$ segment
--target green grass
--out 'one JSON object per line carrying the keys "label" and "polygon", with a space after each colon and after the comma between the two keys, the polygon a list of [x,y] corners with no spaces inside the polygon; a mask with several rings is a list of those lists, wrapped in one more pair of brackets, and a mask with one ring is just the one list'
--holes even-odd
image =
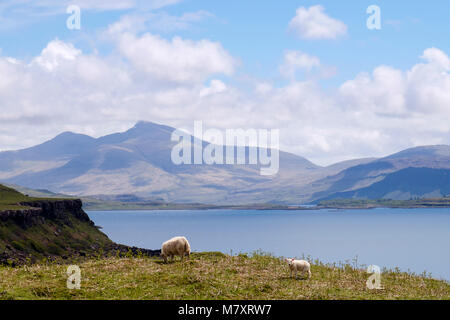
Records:
{"label": "green grass", "polygon": [[366,282],[369,276],[364,270],[356,269],[349,265],[326,265],[317,261],[313,262],[312,269],[313,276],[310,280],[290,278],[288,268],[282,259],[263,254],[231,256],[220,253],[194,253],[188,261],[165,264],[158,258],[129,257],[125,258],[112,257],[86,260],[78,262],[82,273],[81,290],[69,290],[66,286],[67,277],[66,273],[67,265],[48,263],[13,268],[9,267],[0,267],[0,299],[191,299],[199,300],[210,299],[226,300],[231,299],[245,300],[252,299],[280,299],[285,300],[310,299],[450,299],[450,285],[446,282],[396,271],[386,271],[381,275],[383,290],[370,290],[366,288]]}
{"label": "green grass", "polygon": [[0,184],[0,211],[9,210],[18,210],[29,209],[29,207],[23,206],[19,204],[22,202],[29,202],[47,200],[53,201],[58,200],[62,200],[66,198],[44,198],[30,197],[19,192],[14,189],[5,186]]}
{"label": "green grass", "polygon": [[18,210],[26,208],[20,205],[17,203],[21,202],[28,201],[33,198],[31,198],[22,194],[11,188],[9,188],[0,184],[0,210]]}

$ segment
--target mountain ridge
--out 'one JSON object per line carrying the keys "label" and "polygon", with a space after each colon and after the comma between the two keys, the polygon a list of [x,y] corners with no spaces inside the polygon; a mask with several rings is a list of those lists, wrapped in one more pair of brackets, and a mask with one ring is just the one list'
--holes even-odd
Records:
{"label": "mountain ridge", "polygon": [[[171,134],[174,128],[150,122],[141,121],[124,132],[114,133],[97,138],[71,132],[64,132],[41,144],[21,150],[0,152],[0,181],[36,189],[46,189],[56,193],[68,194],[76,196],[111,196],[132,195],[139,198],[160,199],[169,202],[207,203],[212,204],[284,203],[299,204],[318,200],[339,192],[346,192],[367,187],[384,179],[391,173],[410,167],[421,167],[450,169],[450,146],[443,145],[415,147],[401,151],[383,158],[367,158],[350,160],[324,167],[317,166],[306,158],[286,152],[280,151],[280,169],[277,175],[268,177],[259,175],[259,165],[174,165],[170,159],[172,147],[177,143],[170,140]],[[197,141],[191,137],[193,143],[208,144],[203,141]],[[247,155],[251,148],[246,147]]]}

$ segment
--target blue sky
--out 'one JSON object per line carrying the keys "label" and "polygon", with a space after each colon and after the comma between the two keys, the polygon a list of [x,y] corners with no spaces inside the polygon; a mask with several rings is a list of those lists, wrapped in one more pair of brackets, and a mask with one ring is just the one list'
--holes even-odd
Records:
{"label": "blue sky", "polygon": [[[98,122],[82,117],[74,122],[54,123],[41,128],[35,127],[36,135],[13,138],[6,127],[0,132],[0,149],[22,148],[65,130],[72,130],[97,136],[124,129],[137,120],[149,120],[176,126],[189,126],[193,119],[208,121],[209,125],[224,128],[244,125],[286,128],[282,140],[282,148],[306,156],[323,164],[354,157],[381,156],[410,146],[450,142],[445,120],[449,119],[446,91],[448,87],[447,56],[450,52],[448,39],[450,3],[444,0],[427,1],[330,1],[264,1],[156,0],[78,1],[34,0],[14,1],[6,0],[0,4],[0,56],[4,59],[5,69],[18,73],[10,79],[47,79],[47,86],[36,91],[49,90],[52,101],[36,101],[38,94],[18,97],[16,101],[2,100],[0,79],[0,103],[15,105],[15,116],[3,119],[5,123],[26,128],[28,119],[45,118],[50,111],[46,106],[68,98],[74,105],[70,107],[62,104],[58,109],[62,115],[76,108],[85,109],[75,94],[82,92],[88,96],[103,93],[102,101],[85,108],[99,111]],[[341,33],[321,38],[302,36],[292,24],[298,8],[316,8],[338,25],[346,27]],[[169,65],[147,45],[162,45],[161,54],[178,47],[173,43],[174,36],[182,40],[182,47],[198,58],[211,53],[211,64],[199,77],[195,76],[198,61],[190,60],[181,52],[172,57],[188,59],[171,71],[183,75],[184,79],[161,76]],[[108,80],[88,74],[73,79],[73,73],[89,63],[102,66],[102,72],[127,76],[126,84],[102,86]],[[81,5],[81,30],[67,30],[65,9],[69,3]],[[381,8],[382,30],[370,30],[366,27],[367,7],[375,4]],[[142,20],[143,24],[122,29],[113,35],[110,30],[129,16],[134,23]],[[134,101],[126,106],[128,114],[120,113],[116,105],[120,101]],[[71,78],[77,91],[62,88],[62,81]],[[134,103],[139,95],[149,94],[147,107],[142,101]],[[247,121],[239,120],[235,110],[245,110]],[[201,99],[183,96],[196,89]],[[43,77],[37,65],[49,67]],[[189,117],[181,114],[183,109],[196,114]],[[31,81],[28,90],[42,86]],[[438,118],[435,129],[426,124]],[[175,108],[178,99],[187,105]],[[155,54],[154,60],[146,61],[146,56]],[[431,112],[426,110],[428,103],[434,104]],[[320,115],[334,113],[328,120]],[[10,57],[20,62],[12,66]],[[354,126],[354,133],[348,130],[349,125]],[[337,126],[329,124],[338,119]]]}

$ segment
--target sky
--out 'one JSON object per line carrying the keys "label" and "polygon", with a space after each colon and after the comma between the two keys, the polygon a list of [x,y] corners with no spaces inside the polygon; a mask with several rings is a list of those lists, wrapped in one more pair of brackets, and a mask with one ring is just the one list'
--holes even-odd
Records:
{"label": "sky", "polygon": [[[348,159],[385,156],[409,147],[450,143],[450,43],[448,39],[450,3],[446,0],[422,1],[366,1],[362,0],[332,1],[250,0],[246,1],[174,0],[78,0],[2,0],[0,7],[0,150],[13,150],[33,146],[66,131],[88,134],[95,137],[126,130],[139,121],[151,121],[180,128],[192,128],[195,121],[203,121],[206,128],[280,129],[280,149],[303,156],[322,166]],[[380,29],[369,29],[366,21],[373,15],[366,11],[373,4],[380,9]],[[70,4],[80,7],[80,28],[69,28],[73,12],[66,13]]]}

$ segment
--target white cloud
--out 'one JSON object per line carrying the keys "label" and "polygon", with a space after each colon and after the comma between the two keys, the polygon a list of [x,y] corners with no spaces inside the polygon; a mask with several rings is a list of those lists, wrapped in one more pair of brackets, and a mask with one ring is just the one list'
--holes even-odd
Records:
{"label": "white cloud", "polygon": [[342,22],[327,15],[323,6],[318,5],[307,8],[303,7],[298,8],[296,12],[296,16],[290,21],[289,28],[301,38],[308,39],[334,39],[344,35],[347,33],[347,26]]}
{"label": "white cloud", "polygon": [[203,81],[210,76],[219,74],[230,75],[234,72],[236,61],[218,42],[213,42],[205,39],[198,41],[186,40],[179,37],[175,37],[169,41],[157,35],[147,33],[141,36],[137,36],[131,33],[125,33],[117,36],[117,43],[119,52],[132,63],[135,69],[159,80],[178,83],[194,83]]}
{"label": "white cloud", "polygon": [[368,109],[381,115],[412,117],[414,113],[424,114],[438,112],[445,112],[449,115],[450,95],[450,59],[442,50],[431,48],[424,51],[422,57],[426,62],[415,65],[408,72],[385,66],[376,67],[372,75],[361,73],[356,79],[345,82],[340,88],[340,93],[350,109]]}
{"label": "white cloud", "polygon": [[436,48],[430,48],[425,50],[422,56],[422,58],[431,63],[435,64],[439,67],[449,72],[450,68],[450,60],[448,56],[442,51]]}
{"label": "white cloud", "polygon": [[317,68],[321,66],[319,58],[307,54],[299,51],[286,51],[284,55],[284,59],[283,63],[280,67],[280,73],[284,76],[290,78],[294,78],[295,74],[297,70],[304,70],[310,72],[313,68]]}
{"label": "white cloud", "polygon": [[212,79],[214,80],[211,80],[209,87],[204,87],[200,92],[200,97],[204,97],[213,94],[221,93],[227,90],[227,86],[221,81],[216,79]]}
{"label": "white cloud", "polygon": [[34,59],[33,62],[38,64],[50,71],[51,71],[60,65],[64,60],[69,61],[73,61],[78,56],[82,53],[81,50],[76,49],[72,44],[63,42],[56,39],[48,44],[47,47],[42,50],[41,55]]}
{"label": "white cloud", "polygon": [[380,66],[375,69],[372,75],[365,73],[359,74],[355,79],[345,82],[339,89],[342,100],[348,111],[357,110],[366,110],[383,115],[406,115],[407,111],[407,107],[405,101],[405,92],[406,88],[405,79],[403,72],[387,66]]}

